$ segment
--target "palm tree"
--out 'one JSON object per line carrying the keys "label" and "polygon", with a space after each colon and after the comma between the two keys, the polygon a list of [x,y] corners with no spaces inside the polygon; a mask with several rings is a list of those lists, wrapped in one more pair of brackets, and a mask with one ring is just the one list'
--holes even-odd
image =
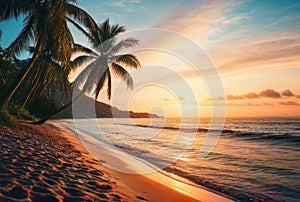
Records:
{"label": "palm tree", "polygon": [[121,78],[126,82],[128,87],[133,88],[133,80],[129,73],[125,67],[134,68],[139,68],[140,64],[138,60],[134,55],[130,54],[117,54],[121,51],[127,48],[130,48],[138,45],[138,41],[133,38],[127,38],[117,42],[116,36],[125,31],[125,27],[117,25],[111,25],[108,19],[100,25],[95,29],[91,29],[85,33],[91,43],[92,49],[85,48],[83,46],[81,50],[87,54],[81,55],[72,62],[74,65],[83,63],[81,61],[88,61],[90,62],[84,70],[80,73],[76,79],[76,81],[83,84],[82,91],[90,93],[95,94],[95,99],[97,99],[100,91],[104,85],[107,80],[107,93],[109,100],[111,97],[111,81],[112,73]]}
{"label": "palm tree", "polygon": [[[54,91],[59,90],[60,92],[64,92],[65,95],[69,95],[70,84],[68,80],[68,76],[71,69],[62,67],[58,62],[49,57],[45,55],[40,55],[35,64],[35,68],[28,74],[26,83],[24,81],[24,89],[22,93],[24,98],[24,100],[19,108],[18,113],[20,114],[25,107],[29,104],[31,100],[42,95],[46,90],[50,90]],[[25,89],[29,89],[28,91]]]}
{"label": "palm tree", "polygon": [[0,22],[9,19],[13,17],[18,18],[21,14],[25,14],[24,22],[24,26],[21,32],[14,42],[8,47],[9,52],[17,55],[31,44],[34,43],[34,47],[35,47],[33,55],[26,70],[19,81],[6,98],[1,108],[1,112],[6,115],[8,115],[8,105],[16,92],[24,81],[28,74],[34,67],[41,53],[45,54],[64,67],[67,67],[71,56],[74,43],[73,38],[67,24],[67,20],[71,21],[74,24],[79,27],[78,23],[82,24],[88,28],[92,28],[96,27],[96,24],[92,18],[83,10],[75,5],[76,0],[29,0],[25,1],[21,0],[1,0],[0,11]]}
{"label": "palm tree", "polygon": [[74,102],[85,93],[90,93],[95,94],[95,99],[97,99],[100,91],[103,87],[106,80],[107,82],[107,93],[109,100],[111,97],[111,90],[112,74],[122,78],[126,83],[128,87],[133,88],[133,80],[129,73],[124,66],[131,68],[139,68],[140,64],[137,58],[131,54],[117,54],[123,50],[138,45],[138,41],[133,38],[127,38],[117,42],[116,36],[125,31],[125,27],[117,25],[111,25],[108,19],[94,29],[90,29],[88,32],[82,30],[88,38],[90,43],[91,43],[92,49],[76,44],[74,50],[84,53],[70,62],[70,68],[74,69],[79,67],[86,62],[89,63],[77,77],[74,82],[83,85],[81,92],[71,101],[57,110],[56,112],[34,123],[39,124],[43,123],[51,117],[60,114],[72,105],[72,101]]}

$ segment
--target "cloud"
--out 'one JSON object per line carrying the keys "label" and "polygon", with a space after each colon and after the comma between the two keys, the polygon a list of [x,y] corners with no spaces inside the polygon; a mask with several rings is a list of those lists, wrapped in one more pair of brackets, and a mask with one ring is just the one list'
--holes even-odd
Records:
{"label": "cloud", "polygon": [[120,0],[122,1],[114,1],[106,2],[105,4],[112,7],[125,7],[127,6],[123,3],[125,3],[124,0]]}
{"label": "cloud", "polygon": [[242,20],[246,20],[250,18],[251,14],[257,11],[259,9],[257,8],[254,9],[249,11],[245,13],[239,14],[235,14],[234,16],[228,17],[225,15],[223,15],[219,20],[218,18],[218,22],[225,25],[234,24]]}
{"label": "cloud", "polygon": [[288,90],[283,91],[281,95],[283,96],[294,97],[295,96],[291,91],[287,89]]}
{"label": "cloud", "polygon": [[[258,94],[254,92],[250,92],[245,94],[240,95],[236,95],[228,94],[227,93],[226,100],[230,101],[231,100],[236,100],[253,99],[257,99],[262,97],[271,98],[275,98],[273,99],[280,98],[281,98],[281,95],[287,97],[293,97],[300,98],[300,95],[295,95],[289,90],[284,90],[280,96],[280,93],[272,89],[267,89],[262,91]],[[215,100],[219,98],[209,98],[205,100],[210,100],[214,99]]]}
{"label": "cloud", "polygon": [[[299,59],[300,37],[296,22],[299,22],[299,15],[288,14],[282,18],[284,24],[291,24],[289,29],[284,26],[278,26],[275,28],[274,26],[266,25],[260,29],[258,29],[261,25],[252,19],[256,17],[262,17],[262,8],[257,8],[247,14],[234,14],[232,20],[226,18],[226,13],[221,17],[222,19],[221,23],[217,25],[219,30],[219,34],[207,41],[208,50],[207,50],[221,72],[222,73],[226,73],[234,71],[243,71],[249,69],[254,69],[278,67],[288,67],[292,68],[300,65]],[[235,19],[240,20],[246,19],[246,22],[240,22],[238,28],[227,29],[234,26],[229,23],[235,23]],[[229,25],[224,26],[228,20]],[[278,22],[280,19],[273,20]]]}
{"label": "cloud", "polygon": [[248,99],[254,99],[259,98],[258,94],[251,92],[248,93],[242,96],[245,98]]}
{"label": "cloud", "polygon": [[207,98],[205,99],[207,100],[211,101],[209,100],[219,101],[223,101],[226,99],[224,97],[220,96],[219,97]]}
{"label": "cloud", "polygon": [[201,106],[211,106],[212,104],[213,103],[207,101],[218,101],[213,104],[219,105],[222,106],[222,101],[227,101],[225,106],[237,106],[244,107],[242,106],[255,107],[268,107],[266,106],[274,107],[283,106],[287,107],[292,106],[300,106],[300,102],[297,101],[300,96],[300,95],[295,95],[292,91],[287,89],[287,90],[282,91],[282,95],[277,91],[273,89],[267,89],[260,92],[261,93],[250,92],[243,94],[238,95],[228,94],[226,95],[226,99],[224,97],[219,97],[207,98],[201,102],[199,102],[200,107]]}
{"label": "cloud", "polygon": [[226,97],[227,100],[242,100],[245,98],[241,95],[232,95],[228,94]]}
{"label": "cloud", "polygon": [[280,93],[279,93],[276,91],[272,89],[269,89],[265,90],[259,93],[259,94],[261,97],[274,98],[279,98],[281,97]]}
{"label": "cloud", "polygon": [[[241,13],[238,9],[245,1],[203,1],[191,2],[176,7],[167,15],[158,22],[154,27],[173,30],[193,39],[197,43],[207,52],[217,66],[221,73],[226,73],[240,71],[244,71],[248,69],[255,69],[279,67],[295,67],[300,65],[299,59],[300,37],[296,28],[292,29],[279,28],[275,29],[259,29],[257,22],[252,20],[258,15],[262,18],[262,8],[255,8],[245,13]],[[283,19],[290,23],[299,21],[298,17],[287,15]]]}
{"label": "cloud", "polygon": [[212,58],[222,73],[224,72],[241,71],[247,69],[256,69],[274,67],[278,66],[293,67],[300,65],[299,59],[300,39],[299,34],[291,33],[271,33],[271,37],[251,40],[244,39],[244,42],[241,42],[231,45],[229,49],[228,46],[210,51]]}
{"label": "cloud", "polygon": [[178,32],[194,39],[204,41],[209,35],[215,31],[211,26],[217,22],[215,21],[227,20],[229,24],[229,22],[237,21],[239,19],[223,19],[222,15],[236,6],[241,4],[241,1],[209,0],[204,1],[188,2],[189,3],[184,2],[184,5],[180,5],[175,8],[166,16],[159,21],[154,27],[159,28],[169,29]]}
{"label": "cloud", "polygon": [[227,100],[238,100],[249,99],[253,99],[260,98],[258,94],[251,92],[248,93],[243,95],[234,95],[228,94],[226,97]]}
{"label": "cloud", "polygon": [[141,0],[122,0],[120,1],[114,0],[110,1],[105,2],[106,5],[114,7],[118,7],[122,8],[130,6],[132,4],[136,4],[141,3]]}
{"label": "cloud", "polygon": [[282,101],[284,102],[279,102],[279,104],[284,105],[298,106],[300,106],[300,103],[299,103],[292,101]]}

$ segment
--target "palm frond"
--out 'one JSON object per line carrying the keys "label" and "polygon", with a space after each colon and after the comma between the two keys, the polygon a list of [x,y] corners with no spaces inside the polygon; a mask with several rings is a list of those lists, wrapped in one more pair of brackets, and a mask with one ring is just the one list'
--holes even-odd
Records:
{"label": "palm frond", "polygon": [[117,23],[116,25],[112,25],[110,31],[110,35],[113,36],[117,36],[117,35],[126,31],[126,28],[123,26],[119,26]]}
{"label": "palm frond", "polygon": [[119,34],[126,31],[125,27],[123,26],[119,26],[118,24],[114,25],[111,25],[108,18],[104,22],[98,25],[98,30],[100,34],[101,38],[102,43],[103,42],[118,35]]}
{"label": "palm frond", "polygon": [[120,64],[126,65],[128,67],[133,68],[137,68],[141,67],[141,65],[137,58],[133,55],[131,54],[125,54],[123,55],[115,56],[115,62],[119,63]]}
{"label": "palm frond", "polygon": [[87,12],[80,8],[75,5],[71,4],[67,4],[66,6],[66,10],[68,14],[68,16],[76,22],[78,22],[86,27],[91,29],[95,29],[97,26],[97,25],[93,19]]}
{"label": "palm frond", "polygon": [[89,35],[92,37],[88,38],[89,43],[91,44],[93,48],[97,48],[100,44],[101,46],[102,40],[101,42],[101,37],[98,31],[98,27],[97,29],[90,29],[89,31]]}
{"label": "palm frond", "polygon": [[65,64],[67,64],[69,61],[71,57],[72,53],[72,49],[74,42],[73,36],[68,28],[66,18],[65,13],[61,7],[60,5],[55,12],[53,12],[54,17],[51,18],[46,24],[48,33],[44,33],[48,35],[48,45],[50,48],[52,57],[53,57]]}
{"label": "palm frond", "polygon": [[129,88],[133,89],[133,83],[134,83],[132,78],[128,71],[120,65],[116,63],[112,63],[111,66],[114,73],[115,74],[124,80]]}
{"label": "palm frond", "polygon": [[88,32],[84,29],[77,23],[72,19],[68,17],[67,16],[67,20],[73,25],[87,37],[88,39],[91,38],[91,37]]}
{"label": "palm frond", "polygon": [[32,3],[32,1],[16,0],[1,0],[0,7],[0,22],[13,18],[15,18],[17,19],[20,15],[29,11]]}
{"label": "palm frond", "polygon": [[27,50],[30,54],[33,54],[35,49],[35,47],[33,46],[29,46],[28,45]]}
{"label": "palm frond", "polygon": [[89,77],[92,76],[93,76],[92,73],[96,66],[97,62],[95,61],[93,62],[92,62],[83,69],[76,78],[74,82],[76,86],[78,86],[82,85],[86,87],[83,87],[84,92],[87,88],[87,86],[85,86]]}
{"label": "palm frond", "polygon": [[108,68],[106,61],[101,60],[97,60],[95,63],[95,67],[90,74],[85,83],[85,85],[83,89],[84,92],[91,93],[95,93],[96,87],[100,79],[101,80],[104,76],[105,78],[105,74]]}
{"label": "palm frond", "polygon": [[73,49],[73,50],[74,53],[78,52],[82,52],[82,53],[90,55],[96,57],[100,57],[96,52],[91,49],[88,48],[80,44],[76,44],[75,42]]}
{"label": "palm frond", "polygon": [[82,55],[77,57],[74,60],[70,61],[69,66],[69,68],[72,70],[74,70],[80,67],[85,63],[91,62],[91,61],[96,58],[90,56],[84,55]]}
{"label": "palm frond", "polygon": [[111,49],[109,53],[110,55],[114,55],[119,52],[123,50],[128,48],[132,48],[138,45],[138,40],[133,38],[126,38],[128,39],[124,39],[119,42],[112,48]]}
{"label": "palm frond", "polygon": [[19,35],[18,36],[7,49],[8,50],[10,54],[14,54],[19,55],[24,49],[28,48],[29,44],[34,41],[35,41],[35,33],[33,25],[34,25],[35,21],[35,16],[31,15],[29,15],[25,17],[24,22],[24,26]]}
{"label": "palm frond", "polygon": [[100,38],[102,42],[110,38],[109,34],[110,28],[110,26],[109,19],[105,20],[102,24],[101,22],[98,26],[98,30],[97,31],[99,32],[99,36],[102,38]]}

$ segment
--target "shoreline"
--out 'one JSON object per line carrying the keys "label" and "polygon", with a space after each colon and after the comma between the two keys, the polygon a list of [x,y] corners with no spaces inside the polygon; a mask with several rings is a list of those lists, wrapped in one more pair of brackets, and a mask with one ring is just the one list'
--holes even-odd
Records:
{"label": "shoreline", "polygon": [[[104,167],[105,167],[116,176],[123,181],[127,182],[127,186],[128,186],[135,190],[139,190],[139,193],[147,193],[147,198],[151,201],[156,201],[163,198],[172,201],[233,201],[223,194],[205,187],[198,185],[187,179],[178,176],[172,173],[165,174],[167,171],[158,171],[151,163],[151,165],[143,160],[120,151],[102,144],[100,157],[98,157],[98,161],[103,162]],[[59,123],[59,128],[64,128],[68,135],[66,138],[82,148],[87,152],[86,147],[93,150],[94,145],[83,145],[80,139],[84,137],[84,144],[91,140],[85,138],[85,134],[80,133],[80,138],[74,133],[74,128],[71,129]],[[139,173],[141,172],[146,174],[129,174],[112,169],[111,166],[118,166],[118,162],[122,166],[126,164],[123,169]],[[181,198],[181,196],[177,196],[178,193],[189,197],[190,199]],[[52,124],[56,125],[57,123],[49,121],[48,124],[52,125]],[[113,162],[107,165],[104,163],[108,161]],[[92,158],[97,159],[97,156],[93,156],[89,154]],[[170,193],[172,195],[176,194],[176,197],[170,197]],[[102,154],[104,154],[109,157],[104,158]],[[171,189],[173,193],[171,193],[166,189]],[[92,141],[97,141],[96,139],[92,139]],[[152,193],[148,191],[152,189]],[[160,196],[156,196],[159,192]],[[98,141],[97,147],[100,143]],[[99,147],[95,148],[99,150]]]}
{"label": "shoreline", "polygon": [[[96,200],[129,201],[193,201],[231,201],[231,200],[209,190],[196,187],[193,189],[188,185],[166,176],[162,177],[163,174],[156,173],[146,174],[127,174],[112,170],[93,158],[87,151],[80,140],[77,135],[64,128],[54,126],[50,122],[40,126],[35,126],[23,124],[17,124],[12,128],[0,126],[0,129],[3,151],[6,156],[1,162],[1,166],[0,179],[8,179],[6,185],[0,184],[0,199],[11,199],[12,195],[18,193],[20,197],[27,200],[33,197],[50,199],[56,198],[58,202],[67,199]],[[22,166],[18,162],[22,157],[24,162],[37,161],[44,166],[37,167],[27,165]],[[28,149],[44,155],[45,159],[38,155],[28,156],[27,151]],[[60,157],[57,162],[52,162],[47,159],[56,155]],[[8,147],[14,148],[15,141],[24,146],[18,146],[13,149],[4,149]],[[15,155],[19,158],[10,162],[9,156],[12,157]],[[25,171],[29,166],[31,169],[32,176]],[[13,175],[6,175],[4,167],[8,168],[7,170]],[[69,177],[78,175],[76,179],[69,179]],[[44,181],[50,181],[55,185],[54,189],[51,184]],[[62,164],[61,167],[57,167],[55,163]],[[8,139],[16,139],[13,143]],[[18,175],[15,171],[23,171]],[[65,168],[64,164],[70,166]],[[27,147],[26,142],[31,146]],[[103,180],[103,184],[98,183]],[[73,170],[72,174],[69,170]],[[51,172],[54,173],[51,177]],[[20,140],[25,142],[24,144]],[[25,180],[21,179],[25,177]]]}

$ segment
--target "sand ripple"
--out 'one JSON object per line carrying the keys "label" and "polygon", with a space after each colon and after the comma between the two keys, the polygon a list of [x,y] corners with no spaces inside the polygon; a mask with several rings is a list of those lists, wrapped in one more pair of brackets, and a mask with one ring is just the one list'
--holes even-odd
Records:
{"label": "sand ripple", "polygon": [[18,124],[13,129],[6,127],[0,127],[0,154],[1,158],[0,167],[0,201],[4,200],[31,201],[89,201],[126,201],[126,194],[120,193],[114,188],[115,182],[111,181],[110,177],[106,174],[94,168],[91,164],[99,162],[85,157],[78,151],[63,137],[55,134],[55,131],[45,126],[29,126]]}

